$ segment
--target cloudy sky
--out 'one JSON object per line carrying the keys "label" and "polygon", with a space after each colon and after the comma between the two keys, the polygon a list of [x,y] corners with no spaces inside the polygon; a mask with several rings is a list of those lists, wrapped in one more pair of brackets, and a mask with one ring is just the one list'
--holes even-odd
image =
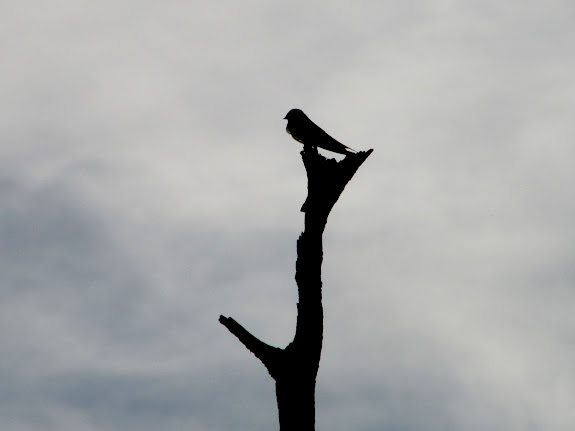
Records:
{"label": "cloudy sky", "polygon": [[317,430],[398,431],[559,431],[575,429],[575,142],[575,5],[571,1],[490,0],[233,2],[118,0],[29,2],[2,1],[0,33],[0,256],[0,423],[8,431],[277,430],[274,384],[263,366],[217,321],[220,314],[234,317],[257,337],[283,348],[294,335],[297,297],[294,276],[297,238],[302,229],[306,179],[297,144],[285,132],[284,114],[297,106],[339,140],[356,150],[374,149],[332,211],[324,238],[325,341],[317,388]]}

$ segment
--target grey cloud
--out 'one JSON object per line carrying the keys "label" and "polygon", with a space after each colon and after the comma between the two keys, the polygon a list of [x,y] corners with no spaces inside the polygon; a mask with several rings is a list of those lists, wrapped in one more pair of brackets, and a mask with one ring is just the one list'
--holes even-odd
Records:
{"label": "grey cloud", "polygon": [[284,346],[293,334],[297,300],[293,277],[296,238],[304,224],[299,209],[305,195],[305,171],[281,119],[290,107],[301,107],[346,145],[376,151],[349,186],[333,212],[325,235],[324,290],[326,325],[325,346],[318,383],[318,428],[369,430],[498,429],[567,430],[573,429],[572,334],[573,295],[572,94],[573,6],[555,0],[544,4],[435,2],[361,3],[351,6],[298,2],[287,5],[167,3],[158,8],[142,2],[136,10],[127,2],[69,3],[29,9],[17,3],[3,11],[0,127],[1,145],[0,215],[2,379],[0,417],[11,430],[268,429],[277,425],[273,385],[264,368],[216,321],[219,314],[230,314],[271,345]]}

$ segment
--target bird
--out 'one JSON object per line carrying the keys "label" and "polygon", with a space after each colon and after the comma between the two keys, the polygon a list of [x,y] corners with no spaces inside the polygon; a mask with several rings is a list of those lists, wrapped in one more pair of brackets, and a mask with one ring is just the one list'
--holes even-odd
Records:
{"label": "bird", "polygon": [[319,147],[329,151],[345,155],[354,154],[356,151],[344,145],[333,138],[317,125],[300,109],[291,109],[284,118],[288,120],[286,131],[297,141],[301,143],[305,146]]}

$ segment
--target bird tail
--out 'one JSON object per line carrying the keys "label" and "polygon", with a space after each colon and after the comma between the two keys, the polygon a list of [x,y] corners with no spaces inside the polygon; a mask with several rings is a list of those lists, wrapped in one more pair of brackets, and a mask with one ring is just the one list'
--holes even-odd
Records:
{"label": "bird tail", "polygon": [[349,154],[356,154],[357,152],[357,151],[353,149],[342,144],[343,146]]}

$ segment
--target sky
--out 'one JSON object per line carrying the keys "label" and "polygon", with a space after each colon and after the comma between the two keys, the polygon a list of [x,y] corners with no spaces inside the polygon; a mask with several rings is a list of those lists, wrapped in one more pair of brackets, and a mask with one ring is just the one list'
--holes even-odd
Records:
{"label": "sky", "polygon": [[294,277],[297,238],[304,227],[301,207],[307,191],[299,144],[285,134],[285,113],[297,106],[339,141],[357,150],[374,149],[333,208],[324,236],[323,290],[325,321],[324,343],[316,390],[317,430],[396,431],[559,431],[575,429],[575,215],[574,183],[575,3],[567,1],[494,0],[233,2],[120,0],[28,2],[6,0],[0,16],[0,342],[0,423],[8,431],[278,430],[274,383],[261,363],[218,322],[219,315],[231,316],[267,343],[284,348],[294,337],[297,295]]}

